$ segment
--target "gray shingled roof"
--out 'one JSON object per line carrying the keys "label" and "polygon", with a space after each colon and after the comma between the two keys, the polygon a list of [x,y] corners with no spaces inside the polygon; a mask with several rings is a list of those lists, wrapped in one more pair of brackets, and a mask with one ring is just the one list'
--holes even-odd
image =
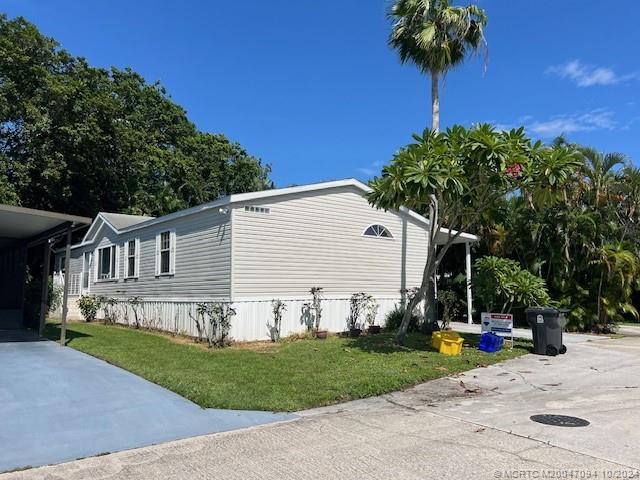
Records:
{"label": "gray shingled roof", "polygon": [[119,230],[125,228],[135,225],[154,218],[154,217],[135,215],[131,215],[114,213],[100,212],[103,217],[115,228]]}

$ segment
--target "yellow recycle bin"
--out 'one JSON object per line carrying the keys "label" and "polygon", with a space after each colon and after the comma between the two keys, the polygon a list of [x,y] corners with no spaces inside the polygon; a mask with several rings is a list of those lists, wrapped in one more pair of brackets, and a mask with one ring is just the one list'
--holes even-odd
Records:
{"label": "yellow recycle bin", "polygon": [[432,333],[432,346],[441,353],[447,355],[460,355],[462,349],[463,339],[457,332],[447,331],[438,331]]}

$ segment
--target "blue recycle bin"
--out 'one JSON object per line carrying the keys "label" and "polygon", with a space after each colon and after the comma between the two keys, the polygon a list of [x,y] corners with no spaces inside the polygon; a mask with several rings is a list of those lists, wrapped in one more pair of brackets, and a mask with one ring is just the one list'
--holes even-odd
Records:
{"label": "blue recycle bin", "polygon": [[481,335],[479,346],[478,348],[482,351],[490,353],[496,352],[500,351],[503,347],[504,343],[504,338],[491,332],[486,332]]}

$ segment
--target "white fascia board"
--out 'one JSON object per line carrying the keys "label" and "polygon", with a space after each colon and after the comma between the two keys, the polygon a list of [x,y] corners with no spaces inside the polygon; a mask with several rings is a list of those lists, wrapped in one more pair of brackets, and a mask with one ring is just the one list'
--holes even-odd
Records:
{"label": "white fascia board", "polygon": [[211,202],[186,209],[175,212],[170,214],[145,221],[119,230],[117,233],[125,233],[133,231],[169,221],[178,218],[185,216],[190,215],[214,208],[225,206],[229,204],[229,197],[227,196]]}
{"label": "white fascia board", "polygon": [[365,192],[372,191],[369,187],[355,179],[341,180],[305,185],[247,193],[235,194],[229,197],[230,203],[244,202],[253,200],[273,197],[277,196],[295,194],[348,186],[353,186]]}
{"label": "white fascia board", "polygon": [[[118,230],[100,213],[99,213],[94,221],[93,221],[91,226],[83,238],[81,243],[89,243],[93,242],[101,227],[102,226],[98,223],[99,221],[111,228],[112,231],[117,234]],[[92,237],[89,239],[89,235],[92,231],[96,225],[98,225],[94,232]]]}
{"label": "white fascia board", "polygon": [[362,183],[354,179],[348,179],[335,181],[306,185],[239,194],[235,194],[218,199],[214,201],[193,207],[133,225],[124,229],[120,230],[120,233],[128,232],[185,216],[190,215],[214,208],[218,208],[231,205],[235,203],[245,202],[254,200],[307,192],[322,190],[347,186],[353,186],[361,190],[366,192],[370,191],[369,187]]}
{"label": "white fascia board", "polygon": [[[343,187],[353,187],[364,193],[368,193],[372,191],[369,186],[355,179],[346,179],[291,187],[238,194],[223,197],[214,201],[179,211],[170,214],[145,221],[120,230],[116,229],[103,217],[99,214],[95,221],[99,218],[118,234],[125,233],[152,226],[172,220],[211,209],[225,207],[238,203],[293,194],[311,192]],[[395,213],[406,215],[420,223],[426,226],[430,225],[429,220],[416,212],[405,207],[401,207],[400,211]],[[463,232],[459,237],[467,241],[476,241],[479,237]],[[92,243],[98,231],[90,241],[85,238],[81,244],[71,247],[75,248]],[[441,233],[448,234],[449,229],[441,228]],[[452,230],[453,234],[457,233]]]}

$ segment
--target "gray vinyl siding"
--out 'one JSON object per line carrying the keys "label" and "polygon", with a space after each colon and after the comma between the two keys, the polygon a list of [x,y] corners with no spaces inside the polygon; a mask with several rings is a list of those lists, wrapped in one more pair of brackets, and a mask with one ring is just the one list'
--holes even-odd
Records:
{"label": "gray vinyl siding", "polygon": [[[228,299],[230,295],[231,246],[229,216],[210,210],[200,212],[117,235],[107,224],[101,227],[93,244],[73,250],[71,273],[80,273],[82,269],[82,252],[87,251],[95,252],[91,280],[90,294],[118,297],[139,296],[145,298],[181,298]],[[174,230],[176,239],[175,258],[175,274],[168,276],[156,276],[156,235],[166,230]],[[119,249],[118,278],[114,280],[95,280],[95,271],[97,260],[97,249],[109,245],[117,245]],[[139,238],[139,267],[138,278],[125,279],[126,254],[125,249],[126,241]]]}
{"label": "gray vinyl siding", "polygon": [[[69,269],[71,274],[81,274],[82,270],[83,252],[91,249],[85,248],[75,248],[71,249],[70,264]],[[54,259],[53,268],[56,273],[61,271],[60,266],[61,258],[65,255],[64,250],[58,251],[52,258]]]}
{"label": "gray vinyl siding", "polygon": [[[304,193],[275,198],[258,200],[234,206],[232,224],[233,232],[232,293],[234,299],[297,296],[306,295],[312,286],[324,287],[326,295],[347,296],[360,291],[381,295],[397,296],[402,288],[410,288],[420,284],[427,253],[427,233],[421,225],[395,213],[372,208],[359,191],[349,186],[313,193]],[[384,224],[393,235],[393,239],[363,237],[363,232],[370,224]],[[244,211],[245,204],[271,208],[268,214]]]}

